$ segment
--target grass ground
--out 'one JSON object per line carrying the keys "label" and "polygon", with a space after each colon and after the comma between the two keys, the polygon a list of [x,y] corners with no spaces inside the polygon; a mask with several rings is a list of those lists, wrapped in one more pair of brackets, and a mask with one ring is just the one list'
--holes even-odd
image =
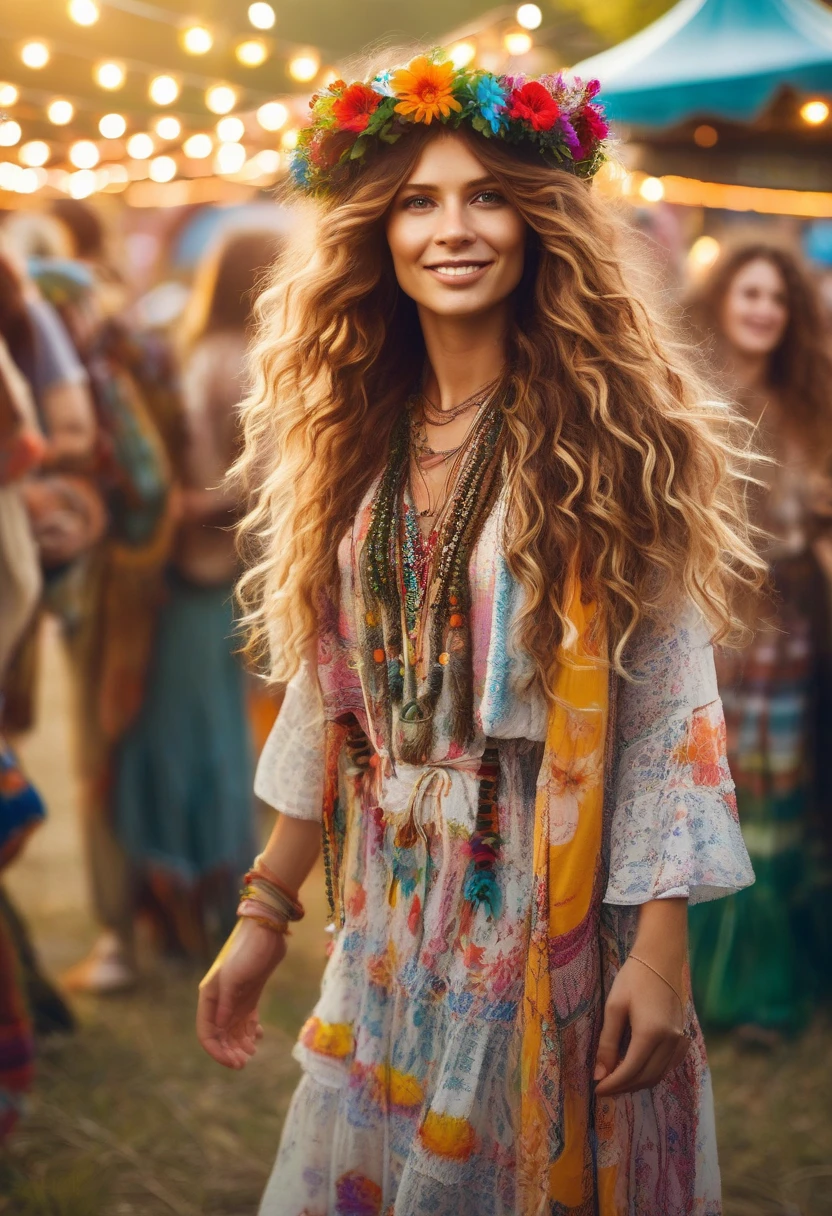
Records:
{"label": "grass ground", "polygon": [[[0,1216],[253,1216],[275,1151],[285,1110],[297,1075],[289,1047],[315,996],[325,947],[322,883],[313,877],[304,898],[310,913],[294,935],[289,957],[268,988],[262,1016],[268,1032],[255,1062],[240,1075],[220,1069],[197,1047],[192,1030],[197,971],[158,965],[148,968],[143,986],[131,996],[77,1002],[78,1033],[44,1043],[29,1112],[0,1159]],[[828,1216],[832,1211],[832,1024],[819,1019],[802,1039],[764,1055],[741,1053],[729,1038],[711,1044],[727,1216]],[[55,673],[42,713],[43,726],[26,745],[27,760],[46,793],[52,817],[9,878],[10,891],[29,917],[47,965],[56,973],[82,955],[95,931],[87,913],[73,788],[69,779],[65,692],[56,655],[51,650],[47,670]]]}

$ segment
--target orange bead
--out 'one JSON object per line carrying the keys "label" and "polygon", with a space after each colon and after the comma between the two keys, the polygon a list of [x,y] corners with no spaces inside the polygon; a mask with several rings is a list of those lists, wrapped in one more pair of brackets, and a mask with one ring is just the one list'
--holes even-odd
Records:
{"label": "orange bead", "polygon": [[378,623],[376,616],[372,611],[368,611],[365,615],[365,622],[368,627],[375,627]]}
{"label": "orange bead", "polygon": [[448,664],[450,657],[449,652],[442,652],[438,657],[438,662],[444,666]]}
{"label": "orange bead", "polygon": [[453,628],[457,628],[462,626],[464,618],[461,614],[455,613],[450,617],[449,625]]}
{"label": "orange bead", "polygon": [[378,663],[383,663],[385,660],[385,653],[383,649],[379,648],[374,650],[373,655],[374,660]]}
{"label": "orange bead", "polygon": [[458,603],[458,599],[456,595],[451,595],[449,599],[450,604],[453,605],[457,605]]}

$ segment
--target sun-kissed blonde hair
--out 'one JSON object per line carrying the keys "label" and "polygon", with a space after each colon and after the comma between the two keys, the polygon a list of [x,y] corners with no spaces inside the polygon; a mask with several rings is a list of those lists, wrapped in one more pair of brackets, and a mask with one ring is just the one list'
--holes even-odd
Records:
{"label": "sun-kissed blonde hair", "polygon": [[[600,600],[608,630],[612,664],[621,672],[624,649],[636,625],[685,593],[703,610],[718,641],[739,635],[734,593],[760,585],[764,567],[750,546],[743,508],[742,451],[734,445],[733,413],[712,398],[641,298],[627,285],[619,252],[622,223],[583,181],[466,130],[459,132],[529,226],[526,266],[515,300],[508,336],[504,464],[509,504],[505,541],[507,562],[525,594],[517,639],[532,657],[542,688],[551,697],[556,651],[565,629],[564,603],[569,565],[577,554],[584,591]],[[385,216],[429,139],[447,135],[419,129],[379,155],[337,197],[318,204],[306,240],[296,243],[258,303],[259,335],[253,354],[254,390],[243,406],[245,448],[237,468],[253,504],[239,531],[247,568],[239,586],[250,655],[265,657],[274,680],[289,679],[315,636],[321,594],[336,592],[337,549],[371,483],[385,465],[390,433],[425,362],[425,349],[414,303],[398,289],[385,236]]]}

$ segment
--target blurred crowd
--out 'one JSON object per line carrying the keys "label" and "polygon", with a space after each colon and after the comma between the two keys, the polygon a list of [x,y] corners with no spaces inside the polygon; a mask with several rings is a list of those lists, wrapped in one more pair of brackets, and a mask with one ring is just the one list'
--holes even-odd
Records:
{"label": "blurred crowd", "polygon": [[[57,620],[72,684],[75,751],[90,899],[101,932],[90,953],[56,981],[44,974],[23,917],[0,888],[0,1138],[10,1129],[29,1084],[37,1036],[72,1031],[71,993],[123,991],[140,982],[135,943],[138,923],[159,953],[207,961],[234,923],[239,880],[257,849],[252,764],[277,710],[277,702],[237,656],[232,589],[238,572],[232,525],[245,507],[227,474],[239,442],[237,405],[247,392],[246,352],[257,292],[286,239],[265,221],[228,226],[203,252],[184,311],[173,326],[151,327],[107,249],[102,220],[88,204],[62,199],[50,215],[0,222],[0,872],[10,866],[45,815],[34,773],[23,773],[13,744],[35,724],[43,619]],[[730,899],[698,907],[691,914],[692,975],[701,1018],[763,1046],[802,1029],[828,992],[832,970],[832,788],[824,758],[832,741],[832,372],[829,323],[815,274],[782,245],[760,242],[734,247],[679,297],[679,322],[709,365],[714,382],[752,424],[750,443],[765,456],[748,499],[760,546],[771,565],[771,592],[745,648],[720,655],[720,679],[741,823],[757,875],[756,886]],[[705,740],[697,762],[710,763]]]}

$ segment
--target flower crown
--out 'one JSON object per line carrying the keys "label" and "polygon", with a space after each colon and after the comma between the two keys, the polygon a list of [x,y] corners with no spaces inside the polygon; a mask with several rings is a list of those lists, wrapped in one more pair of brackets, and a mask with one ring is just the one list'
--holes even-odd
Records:
{"label": "flower crown", "polygon": [[350,168],[384,145],[393,144],[417,124],[441,123],[455,129],[466,123],[486,138],[498,138],[512,145],[533,145],[547,163],[570,171],[585,179],[594,175],[606,159],[604,143],[610,133],[601,105],[595,100],[601,86],[596,79],[586,83],[559,73],[545,75],[534,81],[523,76],[497,75],[478,69],[457,68],[438,50],[427,56],[417,56],[407,66],[384,71],[368,82],[336,81],[310,99],[311,123],[301,131],[290,169],[296,185],[313,194],[325,194],[350,179]]}

